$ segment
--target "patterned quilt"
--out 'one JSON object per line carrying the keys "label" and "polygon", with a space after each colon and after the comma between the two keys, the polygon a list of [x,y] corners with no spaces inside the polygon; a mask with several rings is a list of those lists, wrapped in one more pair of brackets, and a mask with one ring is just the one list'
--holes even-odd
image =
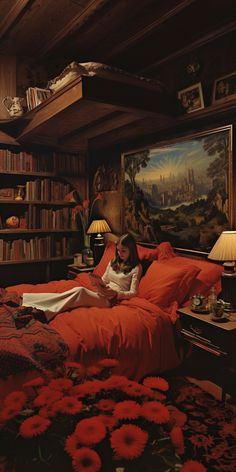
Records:
{"label": "patterned quilt", "polygon": [[16,299],[12,300],[7,300],[0,297],[0,378],[7,378],[9,375],[18,373],[23,371],[36,370],[42,374],[46,374],[48,370],[54,370],[61,367],[68,354],[68,346],[58,332],[48,325],[44,324],[32,318],[27,324],[20,329],[16,329],[15,318],[18,308]]}

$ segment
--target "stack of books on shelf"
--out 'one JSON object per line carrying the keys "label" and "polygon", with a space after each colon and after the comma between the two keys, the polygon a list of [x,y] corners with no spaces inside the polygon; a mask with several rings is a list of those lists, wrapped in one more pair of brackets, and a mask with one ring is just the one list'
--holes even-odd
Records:
{"label": "stack of books on shelf", "polygon": [[26,98],[28,110],[32,110],[43,102],[48,98],[51,96],[51,92],[49,89],[45,89],[36,87],[29,87],[26,91]]}

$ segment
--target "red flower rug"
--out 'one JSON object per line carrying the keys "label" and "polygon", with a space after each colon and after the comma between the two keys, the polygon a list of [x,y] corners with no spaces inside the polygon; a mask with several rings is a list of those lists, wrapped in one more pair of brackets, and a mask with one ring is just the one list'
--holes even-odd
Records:
{"label": "red flower rug", "polygon": [[185,450],[184,461],[191,459],[200,461],[206,468],[208,472],[236,472],[236,406],[221,402],[217,400],[210,394],[203,390],[198,386],[194,384],[184,377],[176,377],[168,379],[170,384],[170,393],[171,399],[174,405],[187,415],[187,421],[183,428],[185,440]]}

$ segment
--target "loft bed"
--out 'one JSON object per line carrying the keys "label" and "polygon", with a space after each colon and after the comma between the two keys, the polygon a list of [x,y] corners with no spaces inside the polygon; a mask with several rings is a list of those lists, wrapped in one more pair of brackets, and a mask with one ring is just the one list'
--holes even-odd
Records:
{"label": "loft bed", "polygon": [[72,63],[57,77],[48,83],[48,88],[52,91],[52,95],[34,109],[27,112],[22,116],[1,123],[1,129],[15,138],[18,142],[23,144],[32,143],[71,148],[78,150],[85,147],[85,143],[88,138],[97,136],[122,127],[131,125],[142,118],[149,117],[157,118],[159,114],[175,117],[177,110],[177,99],[169,93],[159,81],[127,73],[123,70],[99,63],[92,62],[80,64]]}

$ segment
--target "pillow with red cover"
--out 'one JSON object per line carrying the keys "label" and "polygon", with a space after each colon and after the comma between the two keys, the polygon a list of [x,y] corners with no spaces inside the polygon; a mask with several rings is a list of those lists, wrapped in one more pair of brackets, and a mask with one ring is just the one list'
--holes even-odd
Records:
{"label": "pillow with red cover", "polygon": [[193,282],[200,270],[199,268],[193,265],[183,265],[179,267],[174,267],[168,264],[157,261],[153,261],[146,273],[141,280],[139,286],[139,296],[146,299],[159,306],[166,307],[170,306],[173,301],[177,301],[179,305],[182,303]]}
{"label": "pillow with red cover", "polygon": [[194,264],[200,270],[196,278],[190,288],[188,292],[186,292],[185,300],[190,300],[192,296],[196,294],[208,295],[212,286],[215,286],[217,294],[219,293],[221,289],[220,278],[223,268],[222,266],[208,261],[191,258],[176,256],[176,257],[168,261],[168,265],[170,265],[173,267],[180,267],[184,264],[185,266]]}
{"label": "pillow with red cover", "polygon": [[[115,257],[116,247],[116,245],[114,241],[108,241],[108,242],[106,246],[102,257],[100,261],[96,267],[93,272],[98,275],[101,276],[103,275],[109,262]],[[138,255],[141,261],[148,261],[152,262],[152,261],[157,259],[158,251],[158,247],[152,248],[145,247],[138,244],[137,245]]]}
{"label": "pillow with red cover", "polygon": [[163,242],[158,245],[158,260],[161,261],[162,261],[176,257],[176,255],[174,251],[172,246],[171,246],[170,242],[166,241],[167,242]]}

